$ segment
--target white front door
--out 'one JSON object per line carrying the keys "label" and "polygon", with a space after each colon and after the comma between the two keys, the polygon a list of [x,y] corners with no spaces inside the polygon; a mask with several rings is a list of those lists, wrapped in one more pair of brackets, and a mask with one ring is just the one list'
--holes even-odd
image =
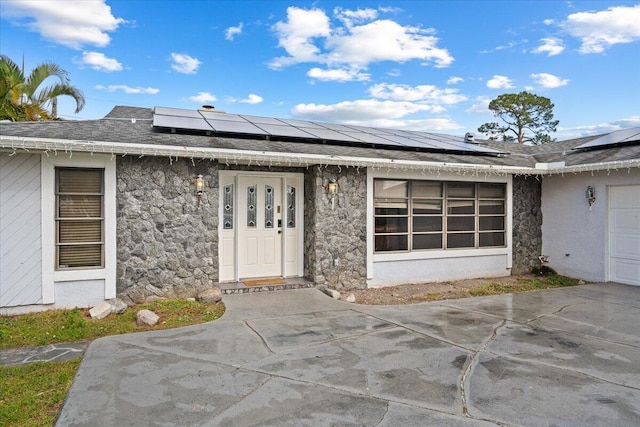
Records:
{"label": "white front door", "polygon": [[610,257],[609,264],[610,268],[609,281],[632,285],[640,286],[640,185],[610,187],[609,208],[609,218],[610,232],[609,236],[610,246]]}
{"label": "white front door", "polygon": [[282,277],[282,223],[283,216],[282,193],[282,177],[246,176],[238,176],[238,275],[240,279],[255,277]]}

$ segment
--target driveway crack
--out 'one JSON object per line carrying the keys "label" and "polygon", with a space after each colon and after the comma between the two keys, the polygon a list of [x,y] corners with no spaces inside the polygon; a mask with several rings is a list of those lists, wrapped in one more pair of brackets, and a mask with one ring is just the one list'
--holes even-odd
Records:
{"label": "driveway crack", "polygon": [[471,353],[471,357],[467,359],[466,367],[460,380],[459,385],[461,395],[462,411],[464,415],[470,418],[475,418],[470,415],[468,411],[467,396],[467,389],[464,387],[471,372],[478,362],[479,356],[495,339],[497,336],[499,329],[505,326],[507,320],[503,319],[492,331],[492,333],[484,340],[479,348]]}
{"label": "driveway crack", "polygon": [[245,320],[244,323],[249,329],[257,335],[263,344],[266,349],[272,354],[275,354],[275,351],[272,350],[267,343],[263,336],[255,329]]}
{"label": "driveway crack", "polygon": [[580,302],[578,303],[574,303],[565,305],[553,312],[549,313],[542,314],[536,317],[525,322],[523,324],[527,324],[538,320],[544,317],[556,315],[556,314],[560,313],[566,309],[570,307],[579,305],[584,304],[587,302]]}

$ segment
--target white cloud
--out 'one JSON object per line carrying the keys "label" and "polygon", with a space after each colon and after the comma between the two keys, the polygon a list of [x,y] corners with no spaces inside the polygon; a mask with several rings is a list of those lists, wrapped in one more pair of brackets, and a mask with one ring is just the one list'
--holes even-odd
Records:
{"label": "white cloud", "polygon": [[171,57],[173,61],[172,68],[176,71],[183,74],[195,74],[197,70],[201,63],[197,58],[194,58],[186,54],[171,53]]}
{"label": "white cloud", "polygon": [[460,77],[454,76],[453,76],[449,78],[446,83],[450,85],[453,85],[464,81],[464,79]]}
{"label": "white cloud", "polygon": [[636,127],[640,127],[640,115],[636,116],[632,116],[628,118],[621,119],[606,123],[603,123],[595,125],[581,126],[571,128],[559,127],[555,136],[560,140],[597,135],[604,134],[623,129]]}
{"label": "white cloud", "polygon": [[334,10],[334,14],[338,20],[342,21],[347,27],[352,27],[356,23],[360,23],[376,19],[378,15],[378,11],[374,9],[369,8],[365,9],[351,10],[344,9],[340,7],[336,7]]}
{"label": "white cloud", "polygon": [[276,33],[279,40],[279,46],[285,49],[289,55],[288,57],[275,58],[270,65],[274,68],[280,68],[297,63],[304,62],[318,62],[320,58],[320,49],[313,44],[313,39],[320,37],[327,37],[331,34],[329,17],[325,13],[318,9],[306,10],[295,7],[289,7],[287,10],[287,22],[277,22],[273,28]]}
{"label": "white cloud", "polygon": [[358,100],[354,101],[346,101],[331,105],[303,104],[296,105],[292,110],[292,114],[303,119],[323,121],[353,125],[400,129],[424,131],[448,131],[462,128],[458,124],[448,118],[407,119],[402,117],[415,113],[430,110],[430,106],[407,102],[384,101],[374,100]]}
{"label": "white cloud", "polygon": [[317,80],[326,81],[346,82],[349,81],[366,81],[370,80],[370,74],[360,72],[356,69],[346,70],[348,69],[331,69],[325,70],[315,67],[307,71],[307,76]]}
{"label": "white cloud", "polygon": [[567,85],[569,83],[569,79],[563,79],[557,76],[547,73],[535,73],[530,76],[534,81],[538,85],[544,88],[555,88]]}
{"label": "white cloud", "polygon": [[279,40],[279,46],[285,49],[288,55],[275,58],[268,64],[276,70],[293,64],[311,62],[326,64],[332,67],[343,65],[352,68],[362,69],[375,62],[390,61],[403,62],[411,60],[420,60],[430,63],[434,63],[436,67],[445,67],[455,61],[447,50],[437,47],[438,41],[433,29],[423,29],[419,27],[403,26],[394,21],[385,19],[377,19],[377,12],[371,9],[352,11],[336,8],[337,20],[341,22],[332,28],[330,18],[320,9],[307,10],[292,6],[287,9],[287,20],[278,22],[273,28]]}
{"label": "white cloud", "polygon": [[430,102],[437,105],[443,104],[451,105],[468,100],[465,96],[459,94],[457,89],[450,88],[444,89],[440,89],[432,85],[420,85],[413,87],[401,84],[392,84],[383,83],[374,85],[369,88],[370,95],[375,98],[397,101],[424,102]]}
{"label": "white cloud", "polygon": [[487,97],[477,97],[475,102],[470,108],[465,111],[467,113],[491,113],[491,110],[489,108],[489,104],[491,101],[491,99]]}
{"label": "white cloud", "polygon": [[261,96],[254,94],[249,94],[247,98],[243,99],[235,100],[234,98],[232,102],[236,102],[250,104],[258,104],[263,102],[263,98]]}
{"label": "white cloud", "polygon": [[225,33],[225,39],[230,41],[233,40],[236,35],[240,35],[242,32],[243,27],[243,23],[242,22],[237,26],[232,26],[228,28],[227,29]]}
{"label": "white cloud", "polygon": [[612,7],[606,10],[594,12],[580,12],[569,15],[566,20],[561,23],[561,27],[571,35],[582,40],[580,52],[586,54],[599,53],[616,44],[640,41],[640,4],[632,6],[624,6]]}
{"label": "white cloud", "polygon": [[547,19],[543,20],[544,25],[548,25],[547,26],[554,24],[556,22],[552,19]]}
{"label": "white cloud", "polygon": [[[334,104],[298,104],[292,109],[292,113],[296,116],[313,120],[330,121],[348,123],[359,123],[370,120],[395,119],[401,118],[408,115],[420,112],[430,112],[434,110],[434,107],[429,105],[403,101],[379,100],[369,99],[365,100],[345,101]],[[436,113],[440,109],[436,107]]]}
{"label": "white cloud", "polygon": [[514,87],[512,81],[508,77],[500,75],[494,75],[492,79],[488,80],[486,86],[491,89],[509,89]]}
{"label": "white cloud", "polygon": [[373,62],[391,61],[402,62],[416,59],[434,63],[437,68],[449,66],[454,60],[447,50],[437,47],[438,38],[432,35],[434,31],[429,29],[422,29],[418,27],[402,26],[394,21],[388,20],[378,20],[370,23],[350,28],[345,35],[337,34],[327,40],[326,45],[329,49],[327,57],[330,62],[344,63],[365,66]]}
{"label": "white cloud", "polygon": [[399,77],[401,75],[401,71],[398,69],[391,69],[387,74],[392,77]]}
{"label": "white cloud", "polygon": [[146,87],[148,88],[138,87],[132,87],[125,85],[110,85],[106,86],[102,85],[98,85],[94,87],[99,90],[105,90],[111,92],[121,91],[127,94],[156,94],[160,92],[160,90],[156,88]]}
{"label": "white cloud", "polygon": [[211,94],[208,92],[198,92],[198,94],[196,95],[190,96],[188,99],[191,101],[199,103],[213,102],[217,100],[216,96]]}
{"label": "white cloud", "polygon": [[44,39],[75,49],[79,49],[84,45],[106,46],[111,42],[108,33],[116,30],[120,24],[127,23],[124,19],[113,16],[111,9],[104,0],[96,1],[50,0],[46,1],[2,0],[3,6],[3,18],[16,18],[16,23],[27,27],[31,31],[39,33]]}
{"label": "white cloud", "polygon": [[553,56],[557,55],[561,53],[565,50],[565,47],[562,40],[557,38],[551,37],[540,39],[541,45],[534,49],[531,53],[542,54],[547,54],[547,56]]}
{"label": "white cloud", "polygon": [[108,72],[121,71],[123,68],[122,64],[115,59],[106,57],[103,53],[95,52],[83,52],[81,60],[75,62],[81,64],[89,65],[93,70]]}

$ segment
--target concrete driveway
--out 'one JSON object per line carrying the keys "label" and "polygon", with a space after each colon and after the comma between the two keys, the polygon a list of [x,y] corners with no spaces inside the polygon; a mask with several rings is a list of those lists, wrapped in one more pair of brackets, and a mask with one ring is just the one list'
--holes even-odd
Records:
{"label": "concrete driveway", "polygon": [[640,424],[640,288],[611,284],[599,284],[535,292],[403,306],[367,306],[338,302],[313,289],[224,296],[227,312],[216,322],[173,330],[117,336],[97,340],[89,347],[56,425],[157,426],[247,426],[251,425],[298,426],[422,426],[427,425],[636,426]]}

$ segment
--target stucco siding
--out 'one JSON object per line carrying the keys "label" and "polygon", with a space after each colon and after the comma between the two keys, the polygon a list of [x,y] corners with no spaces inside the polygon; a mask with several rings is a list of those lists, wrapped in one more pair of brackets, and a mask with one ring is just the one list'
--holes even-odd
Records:
{"label": "stucco siding", "polygon": [[41,164],[39,155],[19,154],[12,156],[8,154],[0,154],[0,307],[8,307],[42,303],[41,248]]}
{"label": "stucco siding", "polygon": [[423,259],[374,263],[373,272],[374,279],[369,280],[369,287],[379,287],[411,283],[417,283],[459,280],[481,277],[501,277],[510,275],[511,271],[507,268],[508,262],[508,255],[487,255],[483,256],[476,256],[436,259]]}
{"label": "stucco siding", "polygon": [[[548,265],[561,274],[590,281],[609,281],[608,272],[609,244],[608,227],[608,194],[611,186],[640,184],[640,169],[633,169],[616,170],[544,177],[542,185],[542,211],[543,215],[542,236],[542,251],[549,259]],[[596,200],[590,209],[585,194],[588,185],[595,188]]]}

